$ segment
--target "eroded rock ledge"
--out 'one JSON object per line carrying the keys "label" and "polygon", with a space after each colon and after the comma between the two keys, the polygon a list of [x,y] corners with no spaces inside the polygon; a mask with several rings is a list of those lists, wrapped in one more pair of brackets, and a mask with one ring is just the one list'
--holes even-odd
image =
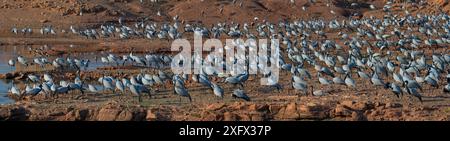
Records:
{"label": "eroded rock ledge", "polygon": [[0,107],[0,120],[39,121],[169,121],[173,120],[206,121],[256,121],[279,120],[348,120],[352,121],[371,120],[448,120],[448,115],[444,114],[436,108],[413,108],[397,103],[391,103],[343,101],[333,105],[329,105],[314,103],[296,103],[272,104],[258,104],[238,102],[233,103],[197,104],[186,106],[173,106],[143,107],[139,106],[128,107],[111,102],[100,106],[88,106],[78,105],[45,107],[38,107],[25,103],[17,103],[14,105],[4,106]]}

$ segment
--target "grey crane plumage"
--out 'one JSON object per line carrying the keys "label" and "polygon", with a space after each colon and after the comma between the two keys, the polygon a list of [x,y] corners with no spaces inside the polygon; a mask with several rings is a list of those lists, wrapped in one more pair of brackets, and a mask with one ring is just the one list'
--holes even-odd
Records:
{"label": "grey crane plumage", "polygon": [[13,82],[12,85],[9,91],[13,94],[17,96],[20,96],[22,94],[20,90],[19,91],[19,87],[18,89],[14,84]]}
{"label": "grey crane plumage", "polygon": [[40,82],[40,80],[38,76],[31,74],[29,76],[28,74],[28,79],[33,82],[35,83]]}
{"label": "grey crane plumage", "polygon": [[129,85],[130,92],[133,94],[138,96],[138,101],[141,102],[142,102],[142,96],[140,88],[138,88],[138,85]]}
{"label": "grey crane plumage", "polygon": [[23,65],[28,66],[29,64],[27,60],[23,57],[22,56],[18,56],[17,59],[17,61]]}
{"label": "grey crane plumage", "polygon": [[[179,86],[175,86],[174,89],[175,93],[181,96],[182,97],[186,97],[188,98],[191,103],[192,101],[192,99],[189,93],[188,94],[188,90],[184,87]],[[180,100],[181,102],[181,99]]]}
{"label": "grey crane plumage", "polygon": [[422,97],[422,96],[417,90],[417,88],[412,87],[408,87],[408,85],[409,81],[405,81],[406,85],[405,90],[406,88],[407,93],[417,98],[418,98],[421,103],[423,102]]}
{"label": "grey crane plumage", "polygon": [[292,87],[297,90],[300,90],[304,92],[304,94],[307,94],[307,90],[308,86],[306,81],[304,81],[301,77],[295,76],[293,76],[292,79]]}
{"label": "grey crane plumage", "polygon": [[111,78],[109,77],[102,77],[104,78],[99,78],[101,79],[101,83],[103,86],[103,91],[110,90],[114,93],[115,93],[115,86],[113,86],[113,83]]}
{"label": "grey crane plumage", "polygon": [[242,99],[246,101],[250,101],[251,100],[244,91],[245,90],[237,89],[235,90],[234,90],[232,94],[232,98],[238,98]]}
{"label": "grey crane plumage", "polygon": [[11,59],[8,61],[8,64],[11,68],[12,70],[13,68],[14,67],[16,63],[15,60]]}
{"label": "grey crane plumage", "polygon": [[332,83],[328,80],[322,77],[321,77],[320,73],[316,73],[319,75],[317,75],[318,77],[319,83],[324,85],[328,85]]}
{"label": "grey crane plumage", "polygon": [[235,76],[230,76],[232,77],[227,77],[225,80],[225,82],[231,84],[236,85],[239,84],[242,88],[243,86],[243,85],[239,78]]}
{"label": "grey crane plumage", "polygon": [[41,92],[42,90],[42,86],[40,85],[37,87],[32,88],[28,88],[20,95],[23,96],[35,96]]}
{"label": "grey crane plumage", "polygon": [[321,96],[328,95],[328,93],[322,90],[314,90],[314,88],[315,87],[311,86],[311,95],[316,96]]}
{"label": "grey crane plumage", "polygon": [[356,87],[356,83],[355,82],[351,77],[350,73],[347,73],[344,82],[345,80],[345,84],[349,87],[354,88]]}
{"label": "grey crane plumage", "polygon": [[219,85],[213,83],[211,84],[213,91],[214,95],[222,99],[223,99],[224,91]]}
{"label": "grey crane plumage", "polygon": [[450,84],[448,84],[444,86],[443,92],[446,93],[450,93]]}
{"label": "grey crane plumage", "polygon": [[89,84],[88,86],[88,90],[92,93],[97,94],[98,93],[98,89],[93,85]]}
{"label": "grey crane plumage", "polygon": [[48,74],[44,74],[43,77],[45,82],[53,82],[53,80],[52,76]]}
{"label": "grey crane plumage", "polygon": [[345,83],[343,79],[342,79],[338,76],[337,76],[332,79],[332,80],[334,84],[339,84],[344,85]]}
{"label": "grey crane plumage", "polygon": [[393,92],[399,99],[400,95],[403,95],[403,92],[400,87],[395,84],[396,83],[391,83],[390,86],[392,92]]}

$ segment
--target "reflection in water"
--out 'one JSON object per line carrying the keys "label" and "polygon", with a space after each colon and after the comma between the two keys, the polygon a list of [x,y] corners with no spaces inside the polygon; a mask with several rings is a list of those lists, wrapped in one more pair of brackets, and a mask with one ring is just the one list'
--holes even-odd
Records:
{"label": "reflection in water", "polygon": [[[10,59],[16,59],[19,54],[21,53],[30,51],[31,48],[42,47],[39,45],[35,46],[0,46],[0,74],[4,74],[6,73],[15,71],[16,67],[12,67],[7,64]],[[100,67],[104,67],[112,64],[105,64],[101,62],[100,57],[106,56],[110,53],[106,52],[102,52],[98,53],[94,52],[90,52],[88,53],[74,53],[66,54],[59,56],[51,56],[47,58],[51,62],[58,57],[61,57],[65,59],[68,57],[72,59],[80,59],[78,60],[86,59],[90,59],[89,67],[85,70],[90,71],[95,70]],[[11,86],[11,82],[7,82],[7,80],[0,80],[0,104],[6,104],[15,102],[7,97],[8,91]],[[94,86],[101,92],[103,89],[103,87],[99,85]],[[17,69],[20,70],[24,67],[16,62]],[[25,57],[28,61],[32,61],[34,59],[29,56]],[[118,55],[125,55],[123,54],[115,54]],[[33,57],[39,57],[38,55]],[[87,90],[87,86],[83,86],[86,88]],[[32,67],[37,67],[33,65]]]}
{"label": "reflection in water", "polygon": [[[9,46],[0,46],[0,74],[4,74],[15,70],[15,67],[12,67],[8,65],[8,61],[13,58],[15,58],[17,50],[17,47]],[[0,104],[6,104],[15,102],[7,97],[9,86],[10,83],[6,82],[6,80],[0,80]]]}
{"label": "reflection in water", "polygon": [[16,68],[8,66],[8,61],[13,58],[15,58],[17,50],[17,47],[7,46],[0,46],[0,74],[2,74],[16,70],[14,69]]}
{"label": "reflection in water", "polygon": [[9,87],[11,86],[11,83],[7,82],[4,80],[0,80],[0,104],[8,104],[13,102],[15,102],[7,97]]}

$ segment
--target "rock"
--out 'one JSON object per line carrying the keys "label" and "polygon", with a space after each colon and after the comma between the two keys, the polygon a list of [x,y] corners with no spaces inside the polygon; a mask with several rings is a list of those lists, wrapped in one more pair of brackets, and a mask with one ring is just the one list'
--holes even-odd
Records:
{"label": "rock", "polygon": [[223,120],[226,121],[236,121],[237,119],[237,118],[236,114],[229,112],[225,112],[223,115]]}
{"label": "rock", "polygon": [[318,120],[320,119],[324,119],[328,117],[329,117],[329,107],[328,107],[321,105],[313,103],[308,103],[305,105],[301,105],[297,108],[299,112],[301,120],[302,119],[314,119]]}
{"label": "rock", "polygon": [[238,119],[240,120],[238,121],[251,121],[251,119],[249,115],[245,114],[240,114]]}
{"label": "rock", "polygon": [[61,116],[65,115],[65,113],[61,111],[56,111],[54,112],[49,114],[49,116]]}
{"label": "rock", "polygon": [[46,23],[50,21],[46,19],[45,19],[39,21],[42,23]]}
{"label": "rock", "polygon": [[77,114],[76,111],[71,111],[67,113],[64,118],[64,121],[75,121],[77,117],[76,118]]}
{"label": "rock", "polygon": [[351,115],[351,119],[354,121],[360,121],[367,120],[362,113],[354,111],[353,111]]}
{"label": "rock", "polygon": [[146,120],[150,121],[154,121],[158,119],[158,117],[157,113],[153,112],[153,110],[148,110],[146,116]]}
{"label": "rock", "polygon": [[129,4],[130,10],[137,13],[143,13],[144,11],[141,5],[139,4]]}
{"label": "rock", "polygon": [[381,114],[380,113],[378,110],[374,110],[370,113],[370,117],[375,117]]}
{"label": "rock", "polygon": [[381,107],[386,105],[384,104],[379,102],[375,102],[374,105],[376,107]]}
{"label": "rock", "polygon": [[285,111],[286,112],[288,113],[287,116],[285,112],[285,114],[286,118],[295,119],[299,118],[299,115],[297,111],[297,107],[296,103],[291,103],[287,105]]}
{"label": "rock", "polygon": [[9,117],[9,113],[10,115],[9,109],[5,108],[0,108],[0,121],[3,121],[5,120]]}
{"label": "rock", "polygon": [[144,118],[148,121],[161,121],[170,120],[171,118],[171,114],[170,116],[171,111],[165,111],[162,109],[149,109],[151,110],[147,110],[146,118]]}
{"label": "rock", "polygon": [[224,103],[218,103],[216,104],[212,104],[207,106],[205,110],[211,111],[215,111],[220,109],[226,106],[225,105]]}
{"label": "rock", "polygon": [[257,109],[257,105],[255,104],[251,104],[246,108],[250,111],[256,111]]}
{"label": "rock", "polygon": [[364,111],[370,109],[375,108],[372,106],[374,105],[368,102],[359,102],[355,104],[352,108],[354,110]]}
{"label": "rock", "polygon": [[393,103],[387,102],[389,103],[386,103],[385,107],[388,108],[398,108],[402,107],[402,104],[398,103]]}
{"label": "rock", "polygon": [[266,120],[265,116],[263,115],[265,114],[257,113],[256,114],[252,114],[250,115],[251,121],[262,121]]}
{"label": "rock", "polygon": [[223,114],[217,113],[215,112],[203,111],[201,115],[201,120],[206,121],[218,121],[223,120],[223,116],[224,118]]}
{"label": "rock", "polygon": [[130,111],[126,110],[123,110],[117,117],[116,121],[131,121],[133,119],[133,115]]}
{"label": "rock", "polygon": [[280,109],[284,107],[281,105],[270,105],[269,108],[269,112],[270,110],[271,114],[277,114],[280,110]]}
{"label": "rock", "polygon": [[227,108],[231,109],[240,110],[244,110],[248,108],[248,107],[245,103],[241,102],[236,102],[232,104],[227,107]]}
{"label": "rock", "polygon": [[83,8],[83,12],[88,13],[97,13],[102,12],[108,9],[106,9],[106,8],[101,5],[93,5],[89,6],[84,9]]}
{"label": "rock", "polygon": [[75,116],[76,120],[81,121],[87,120],[89,113],[90,113],[88,109],[80,109],[79,111],[78,109]]}
{"label": "rock", "polygon": [[145,109],[140,108],[139,109],[134,111],[133,114],[133,119],[131,120],[136,121],[144,121],[146,120],[147,112],[148,111],[143,110]]}
{"label": "rock", "polygon": [[290,103],[285,107],[280,109],[277,115],[275,116],[278,117],[280,119],[299,119],[300,117],[300,116],[297,111],[297,107],[296,103]]}
{"label": "rock", "polygon": [[345,107],[347,106],[338,104],[335,108],[334,111],[334,116],[337,117],[348,117],[352,115],[352,111],[349,109]]}
{"label": "rock", "polygon": [[19,73],[19,75],[18,73],[14,79],[17,80],[23,80],[27,78],[27,75],[23,73]]}
{"label": "rock", "polygon": [[340,104],[344,106],[346,106],[352,108],[353,106],[356,102],[349,100],[344,100],[346,101],[342,101]]}
{"label": "rock", "polygon": [[117,115],[119,114],[120,110],[116,109],[102,108],[99,112],[97,116],[97,120],[100,121],[112,121],[116,120]]}
{"label": "rock", "polygon": [[9,116],[6,120],[17,120],[22,121],[28,119],[28,110],[22,107],[17,107],[12,109],[11,108]]}
{"label": "rock", "polygon": [[397,118],[402,117],[402,113],[401,110],[395,109],[388,109],[387,111],[386,109],[385,116],[388,118],[395,119],[399,119]]}
{"label": "rock", "polygon": [[265,112],[269,111],[269,105],[265,104],[252,104],[248,106],[248,110],[251,111]]}
{"label": "rock", "polygon": [[16,73],[7,73],[5,74],[0,74],[0,79],[13,79],[19,75]]}

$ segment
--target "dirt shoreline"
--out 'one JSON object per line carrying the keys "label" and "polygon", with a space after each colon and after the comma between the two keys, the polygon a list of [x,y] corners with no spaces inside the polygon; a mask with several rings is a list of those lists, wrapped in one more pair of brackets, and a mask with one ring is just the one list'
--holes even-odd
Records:
{"label": "dirt shoreline", "polygon": [[349,121],[371,121],[375,120],[400,121],[415,121],[419,120],[448,121],[449,117],[448,110],[443,110],[439,107],[431,106],[417,107],[413,105],[406,105],[396,102],[391,103],[345,100],[339,102],[335,101],[322,101],[315,100],[305,103],[299,102],[265,103],[243,102],[216,103],[208,104],[199,103],[172,105],[154,105],[150,106],[134,105],[124,105],[117,101],[111,100],[102,104],[66,104],[48,105],[50,104],[22,101],[12,105],[0,106],[0,120],[13,121],[115,121],[272,121],[270,120],[283,121],[314,120]]}

